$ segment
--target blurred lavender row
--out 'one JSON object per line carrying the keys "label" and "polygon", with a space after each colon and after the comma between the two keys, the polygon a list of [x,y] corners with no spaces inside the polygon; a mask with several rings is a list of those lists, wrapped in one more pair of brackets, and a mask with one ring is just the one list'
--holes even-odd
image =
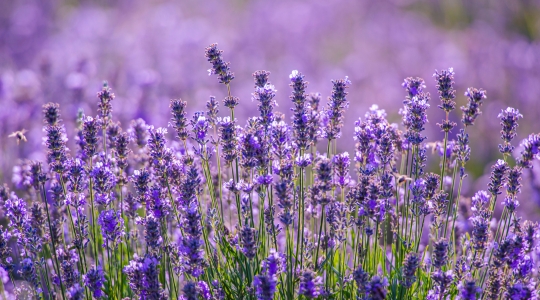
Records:
{"label": "blurred lavender row", "polygon": [[[489,91],[489,98],[484,107],[484,113],[493,116],[509,105],[520,108],[525,120],[518,129],[518,139],[523,139],[526,133],[539,131],[534,121],[540,119],[540,110],[535,103],[540,91],[540,3],[536,1],[427,1],[402,0],[384,1],[272,1],[206,1],[204,6],[197,1],[36,1],[1,1],[0,6],[0,148],[1,155],[0,180],[8,180],[19,157],[42,160],[42,127],[39,121],[42,104],[52,101],[62,104],[64,123],[74,124],[78,110],[95,109],[95,92],[106,78],[117,94],[115,116],[126,126],[131,119],[140,117],[157,126],[167,126],[169,99],[180,97],[188,102],[191,111],[201,110],[211,94],[222,100],[227,95],[214,80],[207,80],[207,61],[199,50],[216,41],[227,53],[239,82],[248,83],[254,70],[264,69],[272,72],[280,111],[289,111],[290,102],[287,95],[288,76],[293,69],[301,69],[310,83],[308,92],[321,92],[326,99],[331,88],[330,79],[348,76],[352,83],[349,96],[351,104],[343,131],[345,137],[353,137],[354,119],[375,101],[382,108],[393,113],[389,118],[397,122],[396,105],[401,105],[402,92],[398,85],[404,77],[412,75],[429,78],[434,70],[451,66],[460,77],[455,89],[465,91],[464,83],[482,87]],[[499,126],[497,118],[487,118],[470,134],[473,151],[470,167],[471,178],[487,172],[482,167],[495,160],[498,150],[483,141],[499,139]],[[235,88],[242,104],[236,111],[241,124],[256,106],[251,100],[252,84],[238,84]],[[28,142],[19,145],[7,135],[26,128]],[[433,123],[428,126],[427,137],[442,140],[440,130]],[[432,120],[439,120],[443,113],[434,107],[428,109]],[[459,92],[456,99],[458,106],[466,104],[464,94]],[[427,91],[435,95],[435,87],[429,85]],[[524,174],[526,180],[532,180],[531,174]],[[486,184],[481,178],[476,185]],[[534,200],[528,204],[536,208]]]}

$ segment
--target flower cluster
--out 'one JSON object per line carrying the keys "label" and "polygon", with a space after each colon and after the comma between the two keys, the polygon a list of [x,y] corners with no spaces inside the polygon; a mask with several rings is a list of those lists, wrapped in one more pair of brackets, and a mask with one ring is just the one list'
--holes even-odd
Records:
{"label": "flower cluster", "polygon": [[[493,164],[485,190],[470,191],[471,184],[465,181],[472,151],[468,135],[477,121],[486,95],[483,89],[469,88],[458,133],[452,134],[456,94],[453,68],[434,72],[435,83],[445,117],[440,125],[445,139],[427,143],[429,97],[423,78],[405,78],[401,125],[389,122],[387,112],[375,104],[354,123],[354,143],[340,142],[348,100],[349,79],[333,80],[327,104],[321,104],[321,93],[311,93],[304,75],[296,69],[289,74],[291,117],[277,111],[278,95],[266,71],[255,71],[252,99],[259,110],[245,124],[235,118],[235,108],[242,102],[232,94],[234,76],[215,43],[206,49],[206,56],[226,93],[223,103],[229,110],[220,112],[219,101],[210,96],[204,111],[195,112],[188,118],[188,101],[170,100],[172,135],[164,128],[149,126],[142,118],[131,122],[127,131],[114,119],[112,90],[106,83],[100,92],[96,115],[79,112],[77,127],[72,131],[61,122],[59,105],[48,103],[43,108],[46,162],[22,160],[13,173],[13,192],[6,184],[0,187],[0,212],[9,226],[0,228],[0,275],[8,275],[0,283],[0,292],[11,291],[24,280],[23,288],[15,289],[19,296],[50,299],[367,299],[535,299],[538,295],[540,225],[520,219],[520,193],[525,189],[534,159],[540,158],[540,134],[531,134],[517,147],[513,145],[522,114],[510,107],[499,114],[502,142],[499,148],[502,157]],[[66,132],[74,132],[77,151],[70,150]]]}

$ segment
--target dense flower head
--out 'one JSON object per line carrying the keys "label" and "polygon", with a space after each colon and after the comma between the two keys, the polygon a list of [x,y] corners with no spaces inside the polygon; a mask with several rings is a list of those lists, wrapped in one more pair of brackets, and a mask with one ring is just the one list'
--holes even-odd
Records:
{"label": "dense flower head", "polygon": [[453,101],[455,98],[455,91],[453,87],[454,83],[453,79],[455,74],[452,67],[448,69],[440,71],[435,70],[435,73],[433,75],[437,83],[436,87],[437,87],[440,96],[439,97],[441,100],[441,105],[438,106],[447,113],[455,109],[455,102]]}
{"label": "dense flower head", "polygon": [[204,112],[195,112],[195,113],[192,119],[191,124],[193,132],[193,134],[192,138],[200,145],[204,145],[208,142],[208,138],[207,137],[208,131],[211,125],[209,121],[206,117]]}
{"label": "dense flower head", "polygon": [[341,127],[343,126],[344,112],[349,103],[346,98],[347,94],[346,90],[351,83],[347,76],[344,79],[332,80],[333,87],[331,96],[329,97],[327,107],[323,113],[322,121],[324,126],[322,127],[323,137],[329,140],[335,140],[341,136]]}
{"label": "dense flower head", "polygon": [[405,81],[402,83],[402,87],[407,91],[408,97],[412,98],[422,93],[424,88],[426,87],[423,79],[418,77],[415,78],[409,77],[403,80]]}
{"label": "dense flower head", "polygon": [[217,116],[219,112],[219,104],[215,97],[210,95],[210,99],[207,101],[206,106],[207,110],[206,113],[206,117],[208,121],[212,127],[215,127],[218,117]]}
{"label": "dense flower head", "polygon": [[482,291],[481,287],[478,287],[473,279],[469,279],[459,284],[458,289],[459,287],[459,299],[462,300],[473,300],[477,299],[477,295],[479,295]]}
{"label": "dense flower head", "polygon": [[320,289],[321,289],[320,285],[322,284],[322,278],[316,275],[316,273],[311,270],[307,269],[302,272],[300,278],[299,295],[302,295],[309,299],[317,298],[320,294]]}
{"label": "dense flower head", "polygon": [[507,155],[512,153],[515,147],[510,144],[513,139],[517,134],[516,132],[518,125],[518,120],[524,116],[518,112],[520,111],[511,107],[509,107],[504,110],[502,110],[498,117],[501,121],[500,124],[502,127],[501,134],[501,138],[504,143],[499,145],[499,151],[503,154]]}
{"label": "dense flower head", "polygon": [[63,284],[68,288],[74,286],[79,280],[80,275],[77,268],[78,256],[74,250],[69,250],[62,248],[56,250],[56,254],[60,263],[61,273],[61,279]]}
{"label": "dense flower head", "polygon": [[277,91],[273,85],[267,82],[263,87],[256,87],[255,91],[252,95],[252,101],[258,102],[258,106],[260,114],[260,123],[265,127],[272,123],[274,119],[274,114],[273,112],[274,106],[277,106],[277,102],[274,98]]}
{"label": "dense flower head", "polygon": [[257,238],[258,234],[256,229],[246,225],[241,228],[239,233],[241,249],[245,256],[249,259],[253,259],[257,253],[257,247],[258,243]]}
{"label": "dense flower head", "polygon": [[92,170],[90,175],[94,181],[93,189],[96,193],[96,197],[95,200],[97,204],[103,205],[107,206],[112,201],[113,197],[113,190],[116,182],[116,178],[110,167],[107,163],[97,162]]}
{"label": "dense flower head", "polygon": [[38,277],[36,273],[36,269],[35,262],[33,262],[31,258],[26,258],[21,261],[19,271],[18,271],[22,278],[30,283],[36,291],[36,295],[37,294],[41,293],[41,289],[40,284]]}
{"label": "dense flower head", "polygon": [[84,287],[82,287],[77,283],[68,289],[68,294],[67,292],[68,298],[70,300],[83,300],[85,295],[85,291]]}
{"label": "dense flower head", "polygon": [[101,125],[106,127],[109,123],[111,118],[112,111],[112,107],[111,102],[115,97],[114,93],[113,93],[107,82],[103,82],[103,86],[101,91],[96,94],[99,99],[98,107],[98,111],[100,118],[105,122]]}
{"label": "dense flower head", "polygon": [[223,159],[225,160],[226,164],[231,164],[237,157],[237,131],[236,120],[233,120],[229,117],[225,117],[219,121],[219,125],[218,129],[222,150],[221,154]]}
{"label": "dense flower head", "polygon": [[465,131],[464,129],[460,129],[460,133],[456,135],[457,139],[457,141],[456,152],[458,161],[460,161],[462,165],[466,162],[469,161],[470,157],[471,150],[469,144],[469,136]]}
{"label": "dense flower head", "polygon": [[148,145],[149,154],[153,164],[159,170],[160,176],[164,174],[169,158],[170,152],[166,147],[166,137],[167,132],[166,128],[161,128],[155,129],[151,125],[148,130],[149,134]]}
{"label": "dense flower head", "polygon": [[420,259],[417,253],[409,253],[405,259],[404,265],[403,268],[403,276],[404,280],[402,284],[406,287],[409,288],[413,285],[417,278],[415,275],[420,262]]}
{"label": "dense flower head", "polygon": [[60,124],[61,125],[50,125],[45,127],[44,130],[46,133],[46,137],[44,141],[46,146],[48,150],[47,154],[47,158],[51,170],[62,175],[65,171],[65,164],[68,158],[67,152],[68,154],[69,149],[66,145],[68,139],[65,130],[64,125]]}
{"label": "dense flower head", "polygon": [[334,171],[337,182],[338,185],[342,188],[349,184],[350,180],[349,173],[350,160],[348,151],[343,153],[335,155],[332,159],[332,162],[334,166]]}
{"label": "dense flower head", "polygon": [[131,143],[131,138],[127,132],[121,132],[117,137],[113,146],[114,153],[116,158],[116,162],[118,167],[124,170],[128,165],[127,158],[128,154],[132,151],[128,148],[130,141]]}
{"label": "dense flower head", "polygon": [[222,55],[223,51],[217,48],[217,43],[214,43],[205,49],[205,55],[208,61],[212,64],[212,68],[208,70],[209,75],[215,74],[218,76],[219,82],[228,85],[234,78],[234,74],[230,70],[229,63],[223,61]]}
{"label": "dense flower head", "polygon": [[264,87],[268,82],[270,72],[263,70],[259,70],[253,73],[253,77],[255,82],[255,87]]}
{"label": "dense flower head", "polygon": [[492,171],[490,177],[490,181],[488,185],[488,190],[493,196],[497,195],[501,193],[500,190],[503,184],[506,179],[506,175],[509,169],[508,165],[507,164],[504,160],[498,160],[496,164],[492,167]]}
{"label": "dense flower head", "polygon": [[472,248],[477,251],[481,252],[485,250],[487,246],[490,234],[490,221],[485,214],[480,214],[470,218],[473,227],[472,232]]}
{"label": "dense flower head", "polygon": [[532,134],[522,141],[520,145],[523,149],[520,156],[517,160],[517,165],[522,168],[529,168],[533,165],[531,163],[534,158],[539,159],[540,147],[540,134]]}
{"label": "dense flower head", "polygon": [[128,131],[130,135],[132,140],[134,140],[136,144],[139,148],[143,148],[147,143],[148,139],[148,126],[143,119],[139,118],[140,119],[133,120]]}
{"label": "dense flower head", "polygon": [[52,126],[56,125],[61,121],[60,117],[60,113],[59,104],[57,103],[48,103],[44,105],[43,106],[44,123],[49,126]]}
{"label": "dense flower head", "polygon": [[3,228],[3,226],[0,226],[0,267],[4,269],[4,270],[8,272],[12,271],[13,267],[14,267],[12,261],[11,253],[11,249],[8,244],[11,237],[9,230]]}
{"label": "dense flower head", "polygon": [[381,300],[386,299],[386,297],[388,292],[388,288],[389,283],[387,278],[376,275],[371,278],[370,282],[366,285],[366,291],[367,297],[368,299],[377,300]]}
{"label": "dense flower head", "polygon": [[448,247],[449,245],[447,240],[443,238],[434,243],[434,248],[432,258],[432,263],[435,268],[440,269],[447,264],[448,260]]}
{"label": "dense flower head", "polygon": [[167,299],[159,281],[159,268],[158,270],[159,261],[154,257],[150,255],[146,255],[145,257],[138,257],[136,254],[126,267],[124,267],[123,271],[128,277],[130,287],[139,298],[148,300],[152,299],[161,300]]}
{"label": "dense flower head", "polygon": [[82,132],[84,140],[84,156],[91,158],[97,153],[98,147],[98,140],[99,142],[98,136],[99,122],[95,119],[88,115],[83,122],[83,127]]}
{"label": "dense flower head", "polygon": [[410,98],[406,99],[404,102],[404,108],[400,110],[400,114],[402,115],[403,123],[407,130],[405,134],[407,141],[413,145],[419,145],[426,137],[421,136],[421,132],[425,129],[424,126],[428,121],[426,111],[430,107],[429,102],[430,98],[429,94],[425,93],[420,93]]}
{"label": "dense flower head", "polygon": [[169,105],[173,117],[172,117],[170,125],[176,130],[177,136],[180,140],[184,141],[188,138],[187,125],[188,125],[186,108],[187,102],[180,99],[172,99]]}
{"label": "dense flower head", "polygon": [[124,234],[124,222],[119,212],[113,209],[108,210],[104,210],[99,214],[98,222],[101,228],[102,235],[104,239],[104,243],[103,247],[112,248],[114,249],[121,241],[121,239]]}
{"label": "dense flower head", "polygon": [[487,97],[485,91],[481,89],[471,88],[466,89],[465,95],[468,99],[468,103],[466,106],[462,106],[461,109],[463,111],[463,115],[461,120],[465,127],[473,125],[478,116],[481,114],[480,108],[483,104],[483,100]]}
{"label": "dense flower head", "polygon": [[149,251],[158,251],[163,242],[163,239],[161,235],[161,231],[160,224],[158,219],[152,215],[147,215],[143,223],[145,227],[144,232],[144,237]]}

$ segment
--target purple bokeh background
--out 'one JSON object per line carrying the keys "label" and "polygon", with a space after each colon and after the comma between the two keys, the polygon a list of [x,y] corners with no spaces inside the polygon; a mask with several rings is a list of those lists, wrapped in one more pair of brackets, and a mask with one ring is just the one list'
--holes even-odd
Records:
{"label": "purple bokeh background", "polygon": [[[0,2],[0,179],[10,182],[11,170],[19,158],[44,159],[42,140],[41,105],[50,101],[60,103],[64,121],[73,124],[79,107],[88,115],[96,114],[96,93],[106,79],[117,96],[113,104],[115,117],[126,128],[131,119],[140,117],[157,126],[167,126],[169,115],[168,99],[179,98],[188,101],[190,112],[202,109],[211,94],[222,100],[227,90],[206,72],[210,66],[204,56],[204,48],[214,42],[218,43],[236,76],[231,85],[234,96],[240,97],[241,105],[236,109],[241,125],[247,117],[254,115],[256,104],[250,101],[253,88],[251,74],[256,70],[264,69],[272,72],[270,80],[277,88],[278,110],[288,113],[290,108],[288,76],[293,69],[300,70],[309,82],[308,92],[320,92],[325,100],[331,89],[330,80],[348,76],[352,83],[349,96],[351,104],[346,116],[340,151],[352,151],[353,123],[374,103],[387,110],[391,120],[399,122],[398,110],[404,98],[401,83],[406,76],[419,76],[424,78],[433,97],[429,117],[428,139],[432,141],[442,137],[435,124],[444,116],[436,107],[438,100],[432,76],[435,69],[455,68],[458,107],[465,104],[464,90],[470,86],[486,89],[488,97],[481,117],[471,131],[472,159],[468,165],[469,179],[465,187],[465,195],[485,186],[485,178],[478,176],[489,173],[491,164],[498,158],[499,128],[497,114],[508,105],[517,108],[525,116],[519,127],[517,141],[540,129],[540,106],[536,105],[540,92],[540,1],[446,1],[410,0],[376,1],[363,0],[315,1],[164,1],[145,0],[97,1],[8,0]],[[538,197],[527,180],[524,187],[523,206],[538,210]],[[7,135],[23,128],[28,130],[28,142],[19,145]],[[457,109],[452,117],[457,122],[461,116]],[[68,136],[73,137],[73,127],[68,125]]]}

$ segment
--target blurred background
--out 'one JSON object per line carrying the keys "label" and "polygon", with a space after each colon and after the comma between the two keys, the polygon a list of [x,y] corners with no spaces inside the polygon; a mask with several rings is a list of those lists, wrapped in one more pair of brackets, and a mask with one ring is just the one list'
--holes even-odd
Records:
{"label": "blurred background", "polygon": [[[471,86],[486,89],[488,97],[482,115],[470,132],[472,145],[472,158],[468,165],[469,176],[463,192],[470,196],[477,189],[484,189],[491,165],[500,157],[498,150],[500,128],[497,114],[508,105],[517,108],[524,116],[519,128],[516,144],[530,133],[540,131],[540,105],[536,105],[540,92],[540,0],[509,1],[423,0],[251,1],[194,0],[172,1],[138,0],[62,1],[46,0],[7,0],[0,3],[0,181],[11,181],[13,167],[20,158],[43,159],[41,105],[48,102],[60,102],[64,121],[73,125],[78,109],[83,109],[88,116],[96,113],[96,93],[106,79],[117,96],[113,104],[115,117],[126,128],[131,119],[140,117],[157,126],[167,126],[169,116],[168,99],[179,98],[188,101],[190,112],[202,109],[211,94],[222,100],[227,90],[208,74],[209,65],[204,56],[204,48],[214,42],[218,43],[236,76],[232,83],[232,92],[242,101],[236,112],[241,123],[255,112],[256,104],[250,100],[253,89],[252,72],[263,69],[271,72],[270,81],[277,87],[279,110],[288,114],[290,106],[288,76],[294,68],[301,71],[310,83],[308,92],[320,92],[325,100],[331,90],[331,80],[348,76],[352,83],[349,93],[350,108],[347,112],[340,150],[352,152],[354,123],[374,103],[385,109],[393,122],[401,122],[398,112],[405,94],[400,83],[408,76],[424,77],[432,97],[427,133],[429,141],[440,140],[442,136],[436,124],[444,115],[437,109],[438,99],[432,74],[436,70],[454,67],[458,107],[465,104],[464,90]],[[539,220],[540,194],[540,174],[526,173],[520,209]],[[8,134],[26,128],[28,141],[19,145]],[[451,117],[458,123],[461,115],[459,108]],[[73,126],[67,125],[68,135],[73,138]]]}

